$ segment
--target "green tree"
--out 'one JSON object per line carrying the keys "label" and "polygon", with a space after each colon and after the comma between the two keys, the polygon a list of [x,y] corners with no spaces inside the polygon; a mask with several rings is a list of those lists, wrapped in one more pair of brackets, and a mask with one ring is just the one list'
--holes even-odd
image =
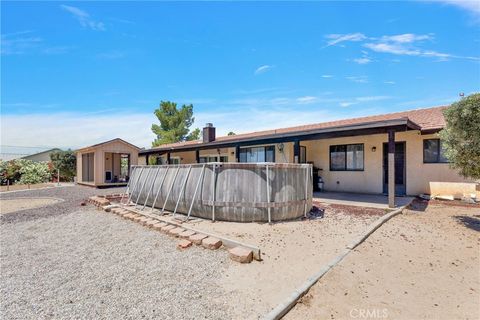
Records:
{"label": "green tree", "polygon": [[55,175],[57,174],[57,170],[60,170],[60,180],[67,181],[73,181],[73,178],[76,174],[76,156],[74,152],[70,150],[65,151],[58,151],[50,153],[50,158],[53,166],[54,174]]}
{"label": "green tree", "polygon": [[154,113],[161,124],[153,124],[151,128],[153,132],[157,137],[152,143],[153,147],[159,146],[165,144],[189,140],[198,140],[200,136],[200,131],[198,128],[190,132],[190,128],[194,121],[193,112],[193,105],[184,105],[179,109],[177,109],[177,104],[169,101],[161,101],[159,108],[154,111]]}
{"label": "green tree", "polygon": [[458,169],[460,174],[465,177],[469,177],[475,179],[480,179],[480,93],[476,93],[461,99],[459,102],[454,103],[448,108],[444,112],[447,127],[440,132],[440,137],[446,152],[446,157],[449,159],[451,167]]}
{"label": "green tree", "polygon": [[231,131],[226,135],[231,136],[233,136],[237,134],[232,131]]}

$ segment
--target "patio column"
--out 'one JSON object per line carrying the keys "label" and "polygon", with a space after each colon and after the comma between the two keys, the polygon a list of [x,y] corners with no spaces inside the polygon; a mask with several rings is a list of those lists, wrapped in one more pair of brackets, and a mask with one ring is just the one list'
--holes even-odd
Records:
{"label": "patio column", "polygon": [[167,155],[167,164],[171,164],[170,152],[168,152]]}
{"label": "patio column", "polygon": [[395,207],[395,130],[389,130],[388,133],[388,205],[391,209]]}
{"label": "patio column", "polygon": [[200,156],[198,148],[195,152],[196,156],[196,163],[200,163]]}
{"label": "patio column", "polygon": [[237,145],[235,147],[235,154],[236,162],[240,162],[240,147],[241,146]]}
{"label": "patio column", "polygon": [[295,140],[294,143],[294,163],[299,163],[300,159],[300,142],[299,140]]}

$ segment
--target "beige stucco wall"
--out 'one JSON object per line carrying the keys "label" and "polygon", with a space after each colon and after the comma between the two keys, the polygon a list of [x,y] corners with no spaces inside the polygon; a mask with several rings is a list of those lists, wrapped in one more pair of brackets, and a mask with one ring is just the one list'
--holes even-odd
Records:
{"label": "beige stucco wall", "polygon": [[143,155],[139,155],[138,158],[138,165],[147,165],[147,157]]}
{"label": "beige stucco wall", "polygon": [[[326,190],[335,191],[382,193],[383,189],[382,149],[384,144],[388,139],[386,134],[373,135],[308,141],[300,142],[307,147],[307,160],[323,170],[320,173],[324,181]],[[423,135],[416,131],[407,132],[397,132],[395,138],[397,142],[406,141],[406,194],[415,195],[422,193],[430,193],[429,183],[433,181],[442,182],[463,182],[467,181],[459,175],[445,163],[423,163],[423,139],[438,138],[437,134]],[[340,144],[354,144],[357,143],[364,143],[364,171],[329,171],[329,146]],[[376,147],[376,151],[372,152],[372,147]]]}
{"label": "beige stucco wall", "polygon": [[[307,160],[323,170],[319,172],[324,181],[326,190],[333,191],[358,192],[363,193],[374,193],[378,194],[383,192],[383,170],[382,166],[383,150],[383,145],[388,139],[387,134],[372,135],[305,141],[300,142],[300,146],[306,146]],[[421,193],[431,193],[430,182],[474,182],[465,179],[459,175],[445,163],[423,163],[423,139],[438,138],[438,134],[422,135],[418,131],[396,132],[396,142],[406,142],[406,195],[417,195]],[[364,171],[329,171],[329,145],[348,144],[355,144],[364,143]],[[283,143],[283,152],[279,149],[279,144],[275,144],[275,158],[277,163],[294,163],[293,142]],[[171,157],[182,157],[181,164],[196,162],[195,151],[171,153]],[[228,155],[230,162],[236,162],[235,148],[220,148],[220,155]],[[217,155],[218,149],[200,150],[200,156]],[[374,146],[376,151],[371,151]],[[166,159],[166,155],[162,156]]]}

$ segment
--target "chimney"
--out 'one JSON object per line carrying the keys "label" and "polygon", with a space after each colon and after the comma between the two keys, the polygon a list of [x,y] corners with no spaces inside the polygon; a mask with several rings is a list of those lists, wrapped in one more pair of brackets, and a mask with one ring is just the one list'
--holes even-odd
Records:
{"label": "chimney", "polygon": [[216,137],[215,136],[215,128],[212,123],[207,123],[203,129],[203,142],[206,143],[214,141]]}

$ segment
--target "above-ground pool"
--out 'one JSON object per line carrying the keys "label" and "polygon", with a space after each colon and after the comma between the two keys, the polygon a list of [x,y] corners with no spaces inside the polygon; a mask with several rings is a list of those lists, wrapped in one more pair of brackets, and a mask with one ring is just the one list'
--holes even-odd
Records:
{"label": "above-ground pool", "polygon": [[156,166],[132,166],[131,176],[128,187],[129,199],[146,210],[153,207],[159,209],[191,216],[217,220],[244,222],[263,221],[268,222],[294,219],[303,216],[312,208],[312,164],[248,163],[204,163],[200,164],[166,165]]}

